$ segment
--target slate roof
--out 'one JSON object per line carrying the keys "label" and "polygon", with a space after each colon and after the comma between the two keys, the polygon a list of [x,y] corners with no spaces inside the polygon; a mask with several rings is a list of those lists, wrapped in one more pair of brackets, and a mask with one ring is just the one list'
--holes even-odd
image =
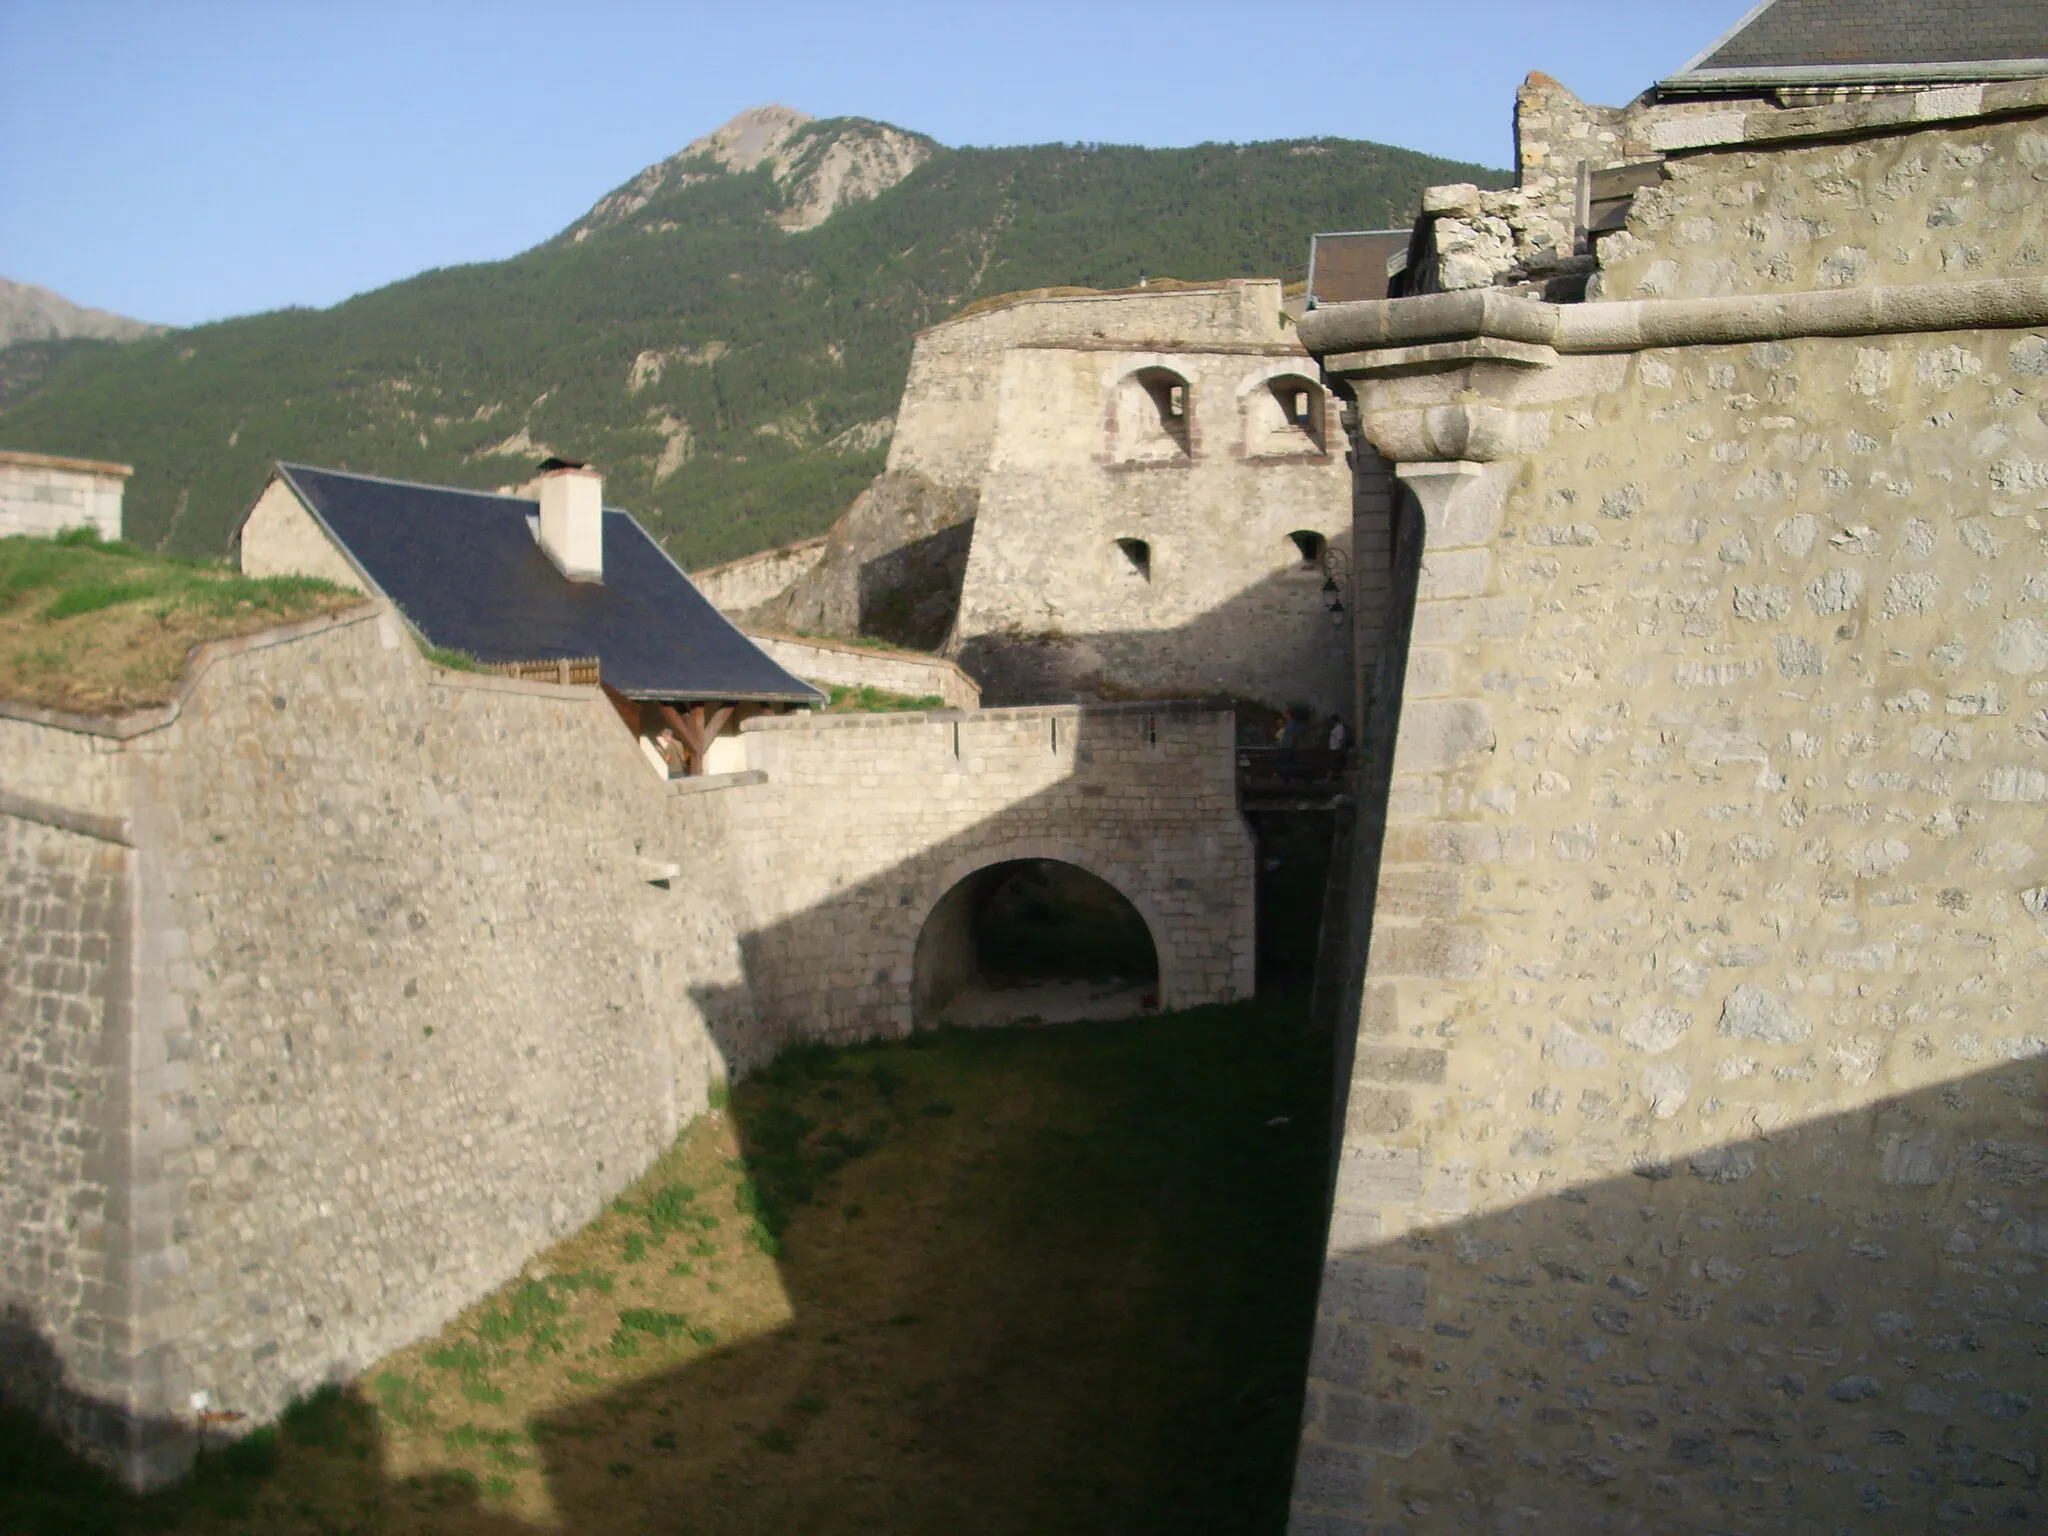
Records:
{"label": "slate roof", "polygon": [[609,507],[603,511],[603,582],[573,582],[543,553],[528,521],[538,517],[538,501],[282,463],[277,470],[376,588],[395,601],[430,644],[468,651],[486,663],[598,656],[602,681],[629,697],[813,703],[821,693],[780,667],[711,604],[629,513]]}
{"label": "slate roof", "polygon": [[1815,85],[2013,78],[2048,73],[2048,4],[2041,0],[1766,0],[1660,87],[1666,90],[1697,90],[1740,85]]}

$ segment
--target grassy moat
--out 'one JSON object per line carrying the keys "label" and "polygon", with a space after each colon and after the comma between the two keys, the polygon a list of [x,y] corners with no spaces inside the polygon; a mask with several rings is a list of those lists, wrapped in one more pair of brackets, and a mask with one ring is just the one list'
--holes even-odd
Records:
{"label": "grassy moat", "polygon": [[0,1419],[0,1528],[10,1532],[513,1533],[534,1531],[816,1533],[1281,1532],[1316,1283],[1328,1124],[1328,1042],[1311,1034],[1300,995],[1107,1024],[932,1032],[884,1045],[792,1051],[701,1119],[607,1213],[434,1337],[382,1361],[354,1385],[299,1406],[280,1427],[208,1456],[187,1485],[147,1500],[127,1499],[16,1416]]}

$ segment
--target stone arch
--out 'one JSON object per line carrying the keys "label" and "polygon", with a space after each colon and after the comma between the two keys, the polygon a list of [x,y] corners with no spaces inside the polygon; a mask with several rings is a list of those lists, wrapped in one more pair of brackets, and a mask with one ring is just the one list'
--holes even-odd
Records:
{"label": "stone arch", "polygon": [[927,1000],[918,994],[924,983],[918,960],[928,929],[944,903],[976,875],[999,866],[1034,860],[1048,860],[1071,865],[1108,885],[1137,911],[1151,938],[1158,969],[1157,991],[1162,1008],[1181,1007],[1186,968],[1174,945],[1169,928],[1137,872],[1118,861],[1106,860],[1077,844],[1059,839],[1031,837],[1010,839],[985,846],[949,862],[918,886],[908,909],[911,915],[905,936],[907,951],[899,953],[898,964],[909,979],[913,1029],[927,1022]]}
{"label": "stone arch", "polygon": [[1319,381],[1287,365],[1277,365],[1255,372],[1241,383],[1236,392],[1242,456],[1252,459],[1320,457],[1328,452],[1328,393]]}
{"label": "stone arch", "polygon": [[1110,382],[1107,416],[1110,460],[1119,463],[1176,463],[1191,460],[1195,452],[1195,392],[1186,372],[1162,360],[1148,360],[1124,370]]}

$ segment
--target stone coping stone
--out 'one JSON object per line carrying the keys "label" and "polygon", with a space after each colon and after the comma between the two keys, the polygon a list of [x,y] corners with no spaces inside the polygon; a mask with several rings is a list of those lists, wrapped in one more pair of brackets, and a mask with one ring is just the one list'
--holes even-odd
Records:
{"label": "stone coping stone", "polygon": [[692,795],[727,789],[767,783],[770,777],[765,770],[750,769],[733,772],[667,780],[668,792],[672,795]]}
{"label": "stone coping stone", "polygon": [[805,713],[757,717],[741,723],[740,732],[788,731],[830,729],[875,729],[940,722],[1016,721],[1143,714],[1186,716],[1230,714],[1229,707],[1203,701],[1164,700],[1094,704],[1059,704],[967,710],[947,709],[918,712],[885,712],[830,715]]}

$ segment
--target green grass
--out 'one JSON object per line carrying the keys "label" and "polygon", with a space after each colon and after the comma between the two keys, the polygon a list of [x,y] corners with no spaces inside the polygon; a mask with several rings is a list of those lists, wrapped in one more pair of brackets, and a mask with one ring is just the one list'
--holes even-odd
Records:
{"label": "green grass", "polygon": [[911,696],[867,685],[826,685],[830,700],[824,707],[824,712],[832,713],[877,712],[921,712],[946,708],[942,695]]}
{"label": "green grass", "polygon": [[[126,1498],[19,1418],[0,1422],[0,1530],[21,1535],[232,1532],[240,1536],[509,1536],[546,1527],[596,1533],[681,1529],[734,1536],[886,1530],[903,1536],[1282,1531],[1317,1275],[1328,1146],[1329,1050],[1298,995],[1107,1024],[924,1033],[886,1044],[796,1047],[732,1089],[730,1112],[701,1117],[662,1160],[587,1227],[429,1342],[379,1363],[356,1388],[321,1393],[243,1449],[211,1455],[189,1485],[143,1501]],[[597,1263],[631,1232],[662,1262],[623,1272]],[[755,1230],[774,1236],[779,1257],[755,1245]]]}
{"label": "green grass", "polygon": [[425,659],[435,666],[450,670],[473,672],[481,670],[481,663],[474,654],[466,650],[436,645],[421,640],[418,647]]}
{"label": "green grass", "polygon": [[321,579],[298,576],[251,578],[212,562],[151,554],[125,541],[104,541],[88,526],[53,537],[0,537],[0,696],[55,708],[95,711],[163,701],[174,686],[194,645],[349,606],[361,599]]}

